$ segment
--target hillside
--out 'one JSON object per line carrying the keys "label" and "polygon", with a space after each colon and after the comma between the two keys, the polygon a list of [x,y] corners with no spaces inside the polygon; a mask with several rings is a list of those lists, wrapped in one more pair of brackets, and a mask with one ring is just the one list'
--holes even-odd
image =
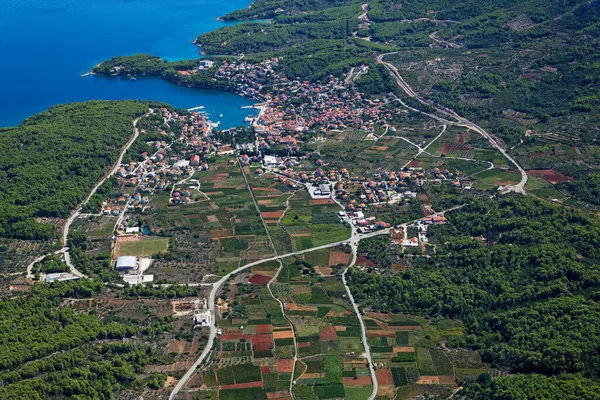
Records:
{"label": "hillside", "polygon": [[145,113],[149,103],[128,101],[123,102],[105,101],[94,101],[83,103],[60,105],[27,119],[19,127],[0,129],[0,236],[24,239],[52,239],[56,234],[54,224],[36,222],[35,218],[66,217],[89,192],[93,186],[116,160],[121,148],[131,136],[133,119]]}

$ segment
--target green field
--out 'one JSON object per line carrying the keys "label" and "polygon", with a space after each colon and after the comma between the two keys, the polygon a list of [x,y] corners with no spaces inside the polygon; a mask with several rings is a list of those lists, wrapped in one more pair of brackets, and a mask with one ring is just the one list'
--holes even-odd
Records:
{"label": "green field", "polygon": [[126,255],[142,257],[147,256],[151,256],[160,253],[166,252],[168,248],[169,238],[157,238],[143,237],[142,239],[134,241],[118,243],[116,247],[116,255],[117,257]]}

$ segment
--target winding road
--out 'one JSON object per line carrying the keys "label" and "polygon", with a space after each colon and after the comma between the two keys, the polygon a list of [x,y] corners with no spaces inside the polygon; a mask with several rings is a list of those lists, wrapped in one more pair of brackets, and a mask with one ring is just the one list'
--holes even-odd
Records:
{"label": "winding road", "polygon": [[[205,348],[199,357],[178,382],[168,398],[174,400],[179,392],[189,380],[196,370],[208,356],[214,344],[216,333],[216,315],[215,311],[217,294],[227,280],[231,277],[251,267],[270,261],[280,261],[285,258],[291,257],[319,250],[338,246],[344,244],[350,244],[353,248],[353,261],[354,263],[356,247],[360,240],[391,233],[392,228],[385,229],[365,234],[359,234],[354,231],[352,235],[349,239],[290,253],[275,256],[255,261],[239,267],[223,277],[218,281],[212,284],[212,289],[209,295],[209,310],[212,317],[213,323],[210,327],[209,338]],[[363,321],[357,306],[352,296],[348,296],[355,310],[359,316],[359,321],[361,321],[361,328],[363,335],[363,343],[365,347],[365,356],[369,361],[372,377],[374,377],[375,372],[366,340],[366,328]],[[465,205],[459,205],[433,214],[433,216],[443,215],[447,212],[463,207]],[[407,222],[402,225],[415,224],[423,218],[421,218]],[[376,378],[373,378],[373,384],[376,394],[377,384]],[[349,288],[344,279],[344,284],[349,292]],[[373,393],[369,399],[374,399]]]}
{"label": "winding road", "polygon": [[70,258],[68,243],[68,236],[71,225],[81,214],[81,209],[90,199],[94,195],[98,189],[109,177],[117,172],[122,162],[123,157],[139,135],[139,131],[137,127],[137,123],[141,117],[147,116],[153,113],[153,109],[149,109],[149,111],[144,115],[133,120],[133,132],[131,137],[126,144],[122,147],[118,158],[115,162],[112,167],[92,189],[88,196],[80,203],[72,214],[64,223],[62,237],[62,243],[63,247],[59,250],[39,257],[27,266],[27,278],[33,278],[32,269],[35,263],[42,261],[46,257],[51,254],[64,254],[65,263],[67,264],[70,270],[70,273],[80,278],[87,278],[87,276],[76,269]]}
{"label": "winding road", "polygon": [[409,97],[414,98],[422,104],[434,108],[437,112],[450,118],[456,120],[456,122],[446,120],[440,117],[429,114],[419,110],[413,109],[431,117],[446,123],[449,125],[461,126],[474,131],[478,133],[489,141],[489,143],[517,168],[521,176],[520,182],[514,185],[507,186],[505,190],[525,194],[524,186],[526,185],[528,177],[525,171],[497,142],[493,137],[482,128],[476,124],[459,115],[452,110],[438,105],[433,102],[422,97],[416,93],[402,77],[396,67],[390,63],[383,60],[385,56],[399,53],[397,52],[381,54],[377,58],[377,62],[385,66],[390,72],[395,79],[397,83]]}

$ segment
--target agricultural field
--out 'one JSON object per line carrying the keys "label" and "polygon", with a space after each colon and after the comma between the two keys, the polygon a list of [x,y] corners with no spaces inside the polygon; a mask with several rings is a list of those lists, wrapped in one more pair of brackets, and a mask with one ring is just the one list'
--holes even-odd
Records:
{"label": "agricultural field", "polygon": [[188,275],[212,273],[223,275],[243,264],[271,256],[272,252],[266,233],[252,201],[251,193],[247,188],[241,171],[237,163],[230,163],[228,158],[217,158],[207,171],[198,171],[187,181],[198,188],[199,200],[188,204],[172,204],[167,193],[153,196],[154,208],[146,219],[151,232],[171,236],[169,255],[155,263],[151,272],[161,279],[174,279],[185,284]]}
{"label": "agricultural field", "polygon": [[292,247],[294,251],[302,250],[344,240],[350,238],[350,228],[341,224],[336,214],[341,208],[331,200],[311,200],[307,190],[303,190],[295,193],[289,200],[290,207],[281,220],[281,228],[285,231],[292,242]]}
{"label": "agricultural field", "polygon": [[485,171],[474,176],[477,182],[477,187],[484,189],[493,189],[494,187],[505,186],[517,183],[520,181],[521,177],[520,173],[515,171],[504,171],[496,169]]}
{"label": "agricultural field", "polygon": [[367,338],[375,365],[379,386],[379,397],[384,398],[393,398],[395,390],[398,390],[398,399],[407,399],[413,396],[426,393],[439,395],[451,391],[456,381],[455,362],[463,358],[468,358],[471,362],[465,361],[461,364],[461,377],[477,371],[485,372],[486,366],[472,352],[467,356],[460,351],[448,349],[445,345],[459,340],[463,335],[463,328],[460,322],[452,320],[432,320],[421,317],[396,314],[366,313]]}
{"label": "agricultural field", "polygon": [[525,189],[528,193],[541,198],[549,200],[553,200],[555,199],[561,201],[565,199],[565,195],[556,189],[554,185],[545,179],[541,178],[542,177],[529,176]]}
{"label": "agricultural field", "polygon": [[[346,265],[351,255],[341,249],[308,253],[299,258],[284,259],[282,270],[270,287],[274,296],[284,304],[285,318],[280,304],[271,294],[267,286],[281,265],[273,261],[260,264],[230,280],[220,297],[217,324],[221,331],[214,351],[209,361],[203,365],[199,374],[193,378],[189,388],[200,388],[203,395],[218,392],[218,398],[234,398],[245,389],[249,391],[240,397],[252,395],[255,399],[268,398],[290,399],[290,382],[294,379],[293,391],[296,398],[330,399],[337,398],[364,399],[371,392],[371,378],[364,359],[360,355],[364,350],[361,343],[359,322],[346,298],[346,292],[339,276],[334,275],[330,265]],[[298,361],[292,360],[297,353]]]}

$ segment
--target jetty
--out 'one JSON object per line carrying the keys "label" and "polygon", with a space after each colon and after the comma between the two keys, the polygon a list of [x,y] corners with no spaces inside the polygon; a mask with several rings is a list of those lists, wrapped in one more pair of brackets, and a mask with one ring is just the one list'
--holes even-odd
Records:
{"label": "jetty", "polygon": [[191,112],[194,111],[201,110],[205,108],[205,106],[201,106],[203,105],[187,109],[187,111]]}

